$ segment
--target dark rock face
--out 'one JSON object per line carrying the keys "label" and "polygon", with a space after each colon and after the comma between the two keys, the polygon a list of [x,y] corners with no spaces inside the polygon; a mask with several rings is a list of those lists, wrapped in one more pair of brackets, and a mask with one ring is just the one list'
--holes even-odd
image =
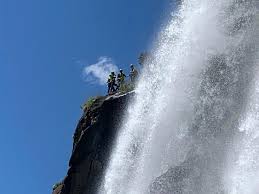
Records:
{"label": "dark rock face", "polygon": [[[194,193],[202,193],[199,184],[202,180],[202,173],[204,173],[199,170],[204,167],[203,166],[206,161],[204,162],[202,157],[200,156],[194,155],[192,151],[187,155],[190,157],[178,165],[174,167],[169,168],[165,173],[155,179],[153,183],[150,186],[148,193],[151,194],[173,194]],[[186,186],[191,186],[193,190],[190,190],[186,189]]]}
{"label": "dark rock face", "polygon": [[118,96],[100,97],[93,103],[89,109],[85,111],[77,126],[74,136],[73,151],[69,163],[69,167],[67,175],[61,184],[53,190],[53,194],[81,194],[96,193],[98,185],[101,181],[101,177],[107,164],[114,138],[115,137],[121,120],[129,100],[135,94],[129,93],[124,95]]}

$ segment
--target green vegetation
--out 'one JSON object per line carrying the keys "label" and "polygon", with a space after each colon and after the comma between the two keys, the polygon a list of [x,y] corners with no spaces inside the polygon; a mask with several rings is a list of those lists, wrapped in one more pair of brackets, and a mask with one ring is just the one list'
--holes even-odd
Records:
{"label": "green vegetation", "polygon": [[86,102],[85,104],[81,106],[82,110],[84,111],[89,109],[93,104],[97,98],[98,97],[90,97]]}
{"label": "green vegetation", "polygon": [[53,185],[53,190],[54,190],[61,185],[62,185],[62,182],[60,182]]}
{"label": "green vegetation", "polygon": [[125,93],[129,92],[133,90],[134,90],[134,84],[131,83],[131,82],[127,82],[123,84],[122,84],[119,89],[119,92],[124,94]]}
{"label": "green vegetation", "polygon": [[[116,93],[124,94],[126,93],[134,90],[135,86],[132,82],[128,81],[121,85],[119,89]],[[96,101],[96,100],[105,97],[103,96],[97,96],[95,97],[90,97],[82,106],[81,104],[81,109],[85,112],[89,110]]]}

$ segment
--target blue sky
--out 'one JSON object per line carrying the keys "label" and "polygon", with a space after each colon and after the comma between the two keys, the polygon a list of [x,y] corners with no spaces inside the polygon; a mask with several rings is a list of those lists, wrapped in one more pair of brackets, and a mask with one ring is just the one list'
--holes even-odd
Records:
{"label": "blue sky", "polygon": [[105,94],[106,87],[87,83],[83,80],[82,71],[85,66],[96,63],[101,56],[107,56],[118,66],[127,69],[130,63],[137,63],[137,57],[140,52],[147,49],[151,44],[165,17],[169,14],[168,10],[171,0],[165,0],[62,0],[0,0],[0,87],[1,91],[0,100],[0,151],[1,155],[0,162],[0,186],[2,194],[44,194],[51,193],[51,188],[54,183],[63,178],[66,174],[72,146],[72,136],[77,123],[81,115],[80,105],[90,96]]}

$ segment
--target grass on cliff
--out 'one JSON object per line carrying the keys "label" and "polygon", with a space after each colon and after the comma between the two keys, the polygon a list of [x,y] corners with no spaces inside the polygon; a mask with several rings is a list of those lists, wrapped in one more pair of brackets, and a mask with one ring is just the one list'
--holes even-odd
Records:
{"label": "grass on cliff", "polygon": [[129,92],[133,90],[134,90],[134,84],[133,84],[129,82],[122,84],[119,89],[119,92],[124,94],[125,93]]}
{"label": "grass on cliff", "polygon": [[63,184],[62,182],[57,182],[59,183],[54,184],[52,188],[54,192],[55,189],[58,189],[56,188]]}
{"label": "grass on cliff", "polygon": [[91,97],[85,102],[87,103],[83,103],[85,104],[81,106],[81,109],[84,111],[88,110],[93,104],[97,98],[98,97]]}
{"label": "grass on cliff", "polygon": [[[81,104],[81,108],[84,112],[85,111],[89,110],[94,103],[97,99],[103,97],[101,96],[98,96],[94,97],[90,97],[82,106]],[[118,92],[122,94],[124,94],[133,90],[134,90],[135,87],[133,83],[129,82],[125,82],[127,83],[122,84]]]}

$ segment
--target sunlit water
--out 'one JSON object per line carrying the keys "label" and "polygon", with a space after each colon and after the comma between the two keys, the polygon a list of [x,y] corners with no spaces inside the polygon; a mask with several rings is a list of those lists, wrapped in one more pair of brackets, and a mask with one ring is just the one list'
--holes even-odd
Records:
{"label": "sunlit water", "polygon": [[[129,106],[116,140],[106,172],[103,178],[99,193],[119,194],[168,193],[187,193],[208,194],[212,193],[251,194],[259,194],[259,110],[258,37],[258,27],[257,0],[185,0],[177,12],[175,12],[165,28],[161,32],[159,38],[154,47],[152,55],[146,63],[136,90],[136,97]],[[171,182],[170,187],[166,192],[163,180],[159,182],[160,187],[154,189],[153,183],[159,181],[158,177],[177,166],[183,166],[183,164],[188,167],[188,171],[180,182],[176,180]]]}

